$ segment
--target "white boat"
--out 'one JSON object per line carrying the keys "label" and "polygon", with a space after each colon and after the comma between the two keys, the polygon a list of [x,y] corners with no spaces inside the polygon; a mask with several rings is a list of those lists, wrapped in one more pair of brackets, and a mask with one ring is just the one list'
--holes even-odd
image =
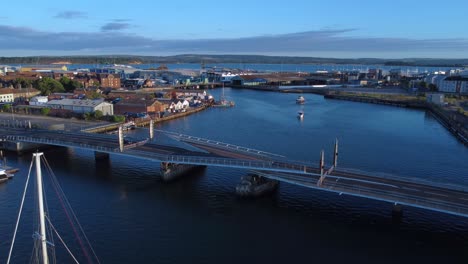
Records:
{"label": "white boat", "polygon": [[10,173],[6,170],[4,169],[0,169],[0,183],[7,181],[9,179],[13,178],[14,174]]}
{"label": "white boat", "polygon": [[235,106],[235,105],[234,101],[230,101],[226,100],[225,96],[224,95],[224,84],[223,82],[222,90],[222,94],[219,102],[215,102],[212,106],[217,107],[231,107]]}
{"label": "white boat", "polygon": [[304,115],[304,112],[303,111],[299,111],[298,113],[298,117],[299,119],[303,119]]}
{"label": "white boat", "polygon": [[[32,237],[35,241],[31,261],[33,263],[44,263],[42,264],[56,263],[55,256],[55,250],[54,237],[59,240],[70,256],[70,262],[79,263],[78,259],[74,255],[66,244],[65,241],[55,228],[49,216],[48,208],[45,199],[45,193],[44,189],[41,165],[41,159],[44,153],[34,153],[21,202],[21,203],[7,260],[7,264],[12,260],[12,255],[23,208],[25,199],[27,192],[33,165],[35,162],[36,168],[37,205],[38,221],[39,225],[35,231]],[[75,238],[79,241],[83,255],[86,256],[89,263],[100,263],[94,250],[88,240],[72,209],[50,167],[47,161],[43,158],[46,168],[46,173],[50,174],[51,184],[53,185],[59,200],[63,202],[62,207],[65,212],[70,224],[74,230]],[[0,173],[8,174],[8,171],[0,170]]]}
{"label": "white boat", "polygon": [[132,130],[136,128],[136,125],[134,121],[130,121],[126,123],[125,122],[122,126],[124,131],[125,130]]}
{"label": "white boat", "polygon": [[305,102],[305,98],[303,96],[299,96],[296,100],[296,103],[299,104],[304,104]]}

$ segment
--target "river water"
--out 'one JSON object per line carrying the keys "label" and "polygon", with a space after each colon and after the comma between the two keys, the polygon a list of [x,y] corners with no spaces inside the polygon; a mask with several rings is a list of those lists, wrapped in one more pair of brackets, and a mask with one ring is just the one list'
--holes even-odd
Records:
{"label": "river water", "polygon": [[[45,150],[45,154],[96,252],[102,263],[302,263],[317,261],[328,263],[468,263],[468,219],[406,207],[401,222],[392,221],[391,204],[312,190],[283,183],[274,195],[253,200],[237,198],[234,193],[235,186],[246,172],[242,170],[211,167],[193,172],[187,177],[171,183],[163,183],[158,178],[159,164],[113,155],[108,162],[95,162],[93,152],[63,148],[50,148]],[[292,159],[318,161],[320,149],[325,149],[328,165],[332,158],[333,140],[338,137],[340,143],[340,155],[339,166],[406,177],[417,177],[438,182],[468,186],[468,149],[460,143],[433,118],[423,111],[343,101],[327,100],[320,96],[305,94],[307,102],[302,106],[294,104],[297,94],[289,94],[225,89],[226,96],[236,102],[236,107],[228,109],[211,109],[180,119],[158,125],[159,128],[236,144],[285,155]],[[14,179],[0,186],[0,262],[5,262],[31,158],[30,154],[19,156],[8,153],[8,164],[22,169]],[[25,210],[14,253],[14,263],[24,263],[30,260],[32,246],[34,190],[27,195]],[[79,248],[52,192],[48,192],[49,210],[56,227],[70,242],[70,247],[76,252]],[[72,263],[56,241],[58,263]],[[146,136],[148,131],[142,128],[131,132],[136,136]],[[302,122],[296,118],[298,110],[306,112]],[[216,89],[213,93],[217,98],[221,91]],[[165,141],[164,135],[156,134],[159,139]],[[83,254],[77,253],[78,257],[84,262]]]}

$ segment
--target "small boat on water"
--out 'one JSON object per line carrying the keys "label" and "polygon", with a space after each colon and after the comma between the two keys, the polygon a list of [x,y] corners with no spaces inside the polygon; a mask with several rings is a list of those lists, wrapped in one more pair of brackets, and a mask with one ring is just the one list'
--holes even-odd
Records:
{"label": "small boat on water", "polygon": [[214,103],[212,106],[217,107],[233,107],[235,105],[234,101],[229,101],[225,99],[224,92],[224,82],[223,85],[222,90],[222,94],[220,100],[220,101]]}
{"label": "small boat on water", "polygon": [[299,111],[298,113],[298,117],[299,119],[303,119],[304,115],[304,112],[303,111]]}
{"label": "small boat on water", "polygon": [[122,126],[124,131],[125,130],[132,130],[136,128],[136,125],[134,121],[130,121],[126,123],[125,122]]}
{"label": "small boat on water", "polygon": [[304,104],[305,102],[305,98],[303,96],[299,96],[296,100],[296,103],[299,104]]}
{"label": "small boat on water", "polygon": [[216,102],[212,105],[215,107],[232,107],[236,104],[232,101],[230,101],[223,99],[222,99],[218,102]]}
{"label": "small boat on water", "polygon": [[4,182],[12,178],[13,178],[14,174],[11,173],[4,169],[0,169],[0,183]]}

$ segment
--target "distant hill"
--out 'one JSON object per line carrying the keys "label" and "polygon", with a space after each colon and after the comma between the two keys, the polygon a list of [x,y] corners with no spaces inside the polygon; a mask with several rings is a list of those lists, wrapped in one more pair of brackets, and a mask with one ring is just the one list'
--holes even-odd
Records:
{"label": "distant hill", "polygon": [[355,64],[401,66],[430,66],[453,67],[459,67],[468,66],[468,59],[426,59],[418,58],[396,59],[384,59],[368,58],[348,59],[305,57],[272,56],[252,55],[207,55],[185,54],[184,55],[166,56],[135,56],[131,55],[99,56],[50,56],[28,57],[0,57],[0,64],[50,64],[60,62],[64,62],[76,64],[161,64],[184,63],[203,63],[207,64],[214,63],[234,63],[267,64]]}

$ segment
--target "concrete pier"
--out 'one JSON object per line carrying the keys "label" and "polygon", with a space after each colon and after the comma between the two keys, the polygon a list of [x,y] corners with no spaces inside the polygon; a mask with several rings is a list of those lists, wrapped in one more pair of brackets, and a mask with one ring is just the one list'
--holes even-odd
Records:
{"label": "concrete pier", "polygon": [[273,180],[263,177],[259,176],[255,173],[251,173],[241,178],[241,182],[236,186],[236,194],[242,197],[258,197],[272,192],[277,189],[279,183],[277,180]]}
{"label": "concrete pier", "polygon": [[105,160],[109,160],[110,157],[108,153],[105,153],[96,151],[94,152],[95,156],[95,160],[98,161]]}
{"label": "concrete pier", "polygon": [[394,204],[392,210],[392,219],[394,223],[398,223],[401,222],[403,215],[403,210],[402,205],[398,204]]}
{"label": "concrete pier", "polygon": [[163,162],[162,161],[160,171],[161,179],[164,181],[169,181],[174,180],[197,168],[205,168],[206,166],[195,165],[183,164],[179,164]]}

